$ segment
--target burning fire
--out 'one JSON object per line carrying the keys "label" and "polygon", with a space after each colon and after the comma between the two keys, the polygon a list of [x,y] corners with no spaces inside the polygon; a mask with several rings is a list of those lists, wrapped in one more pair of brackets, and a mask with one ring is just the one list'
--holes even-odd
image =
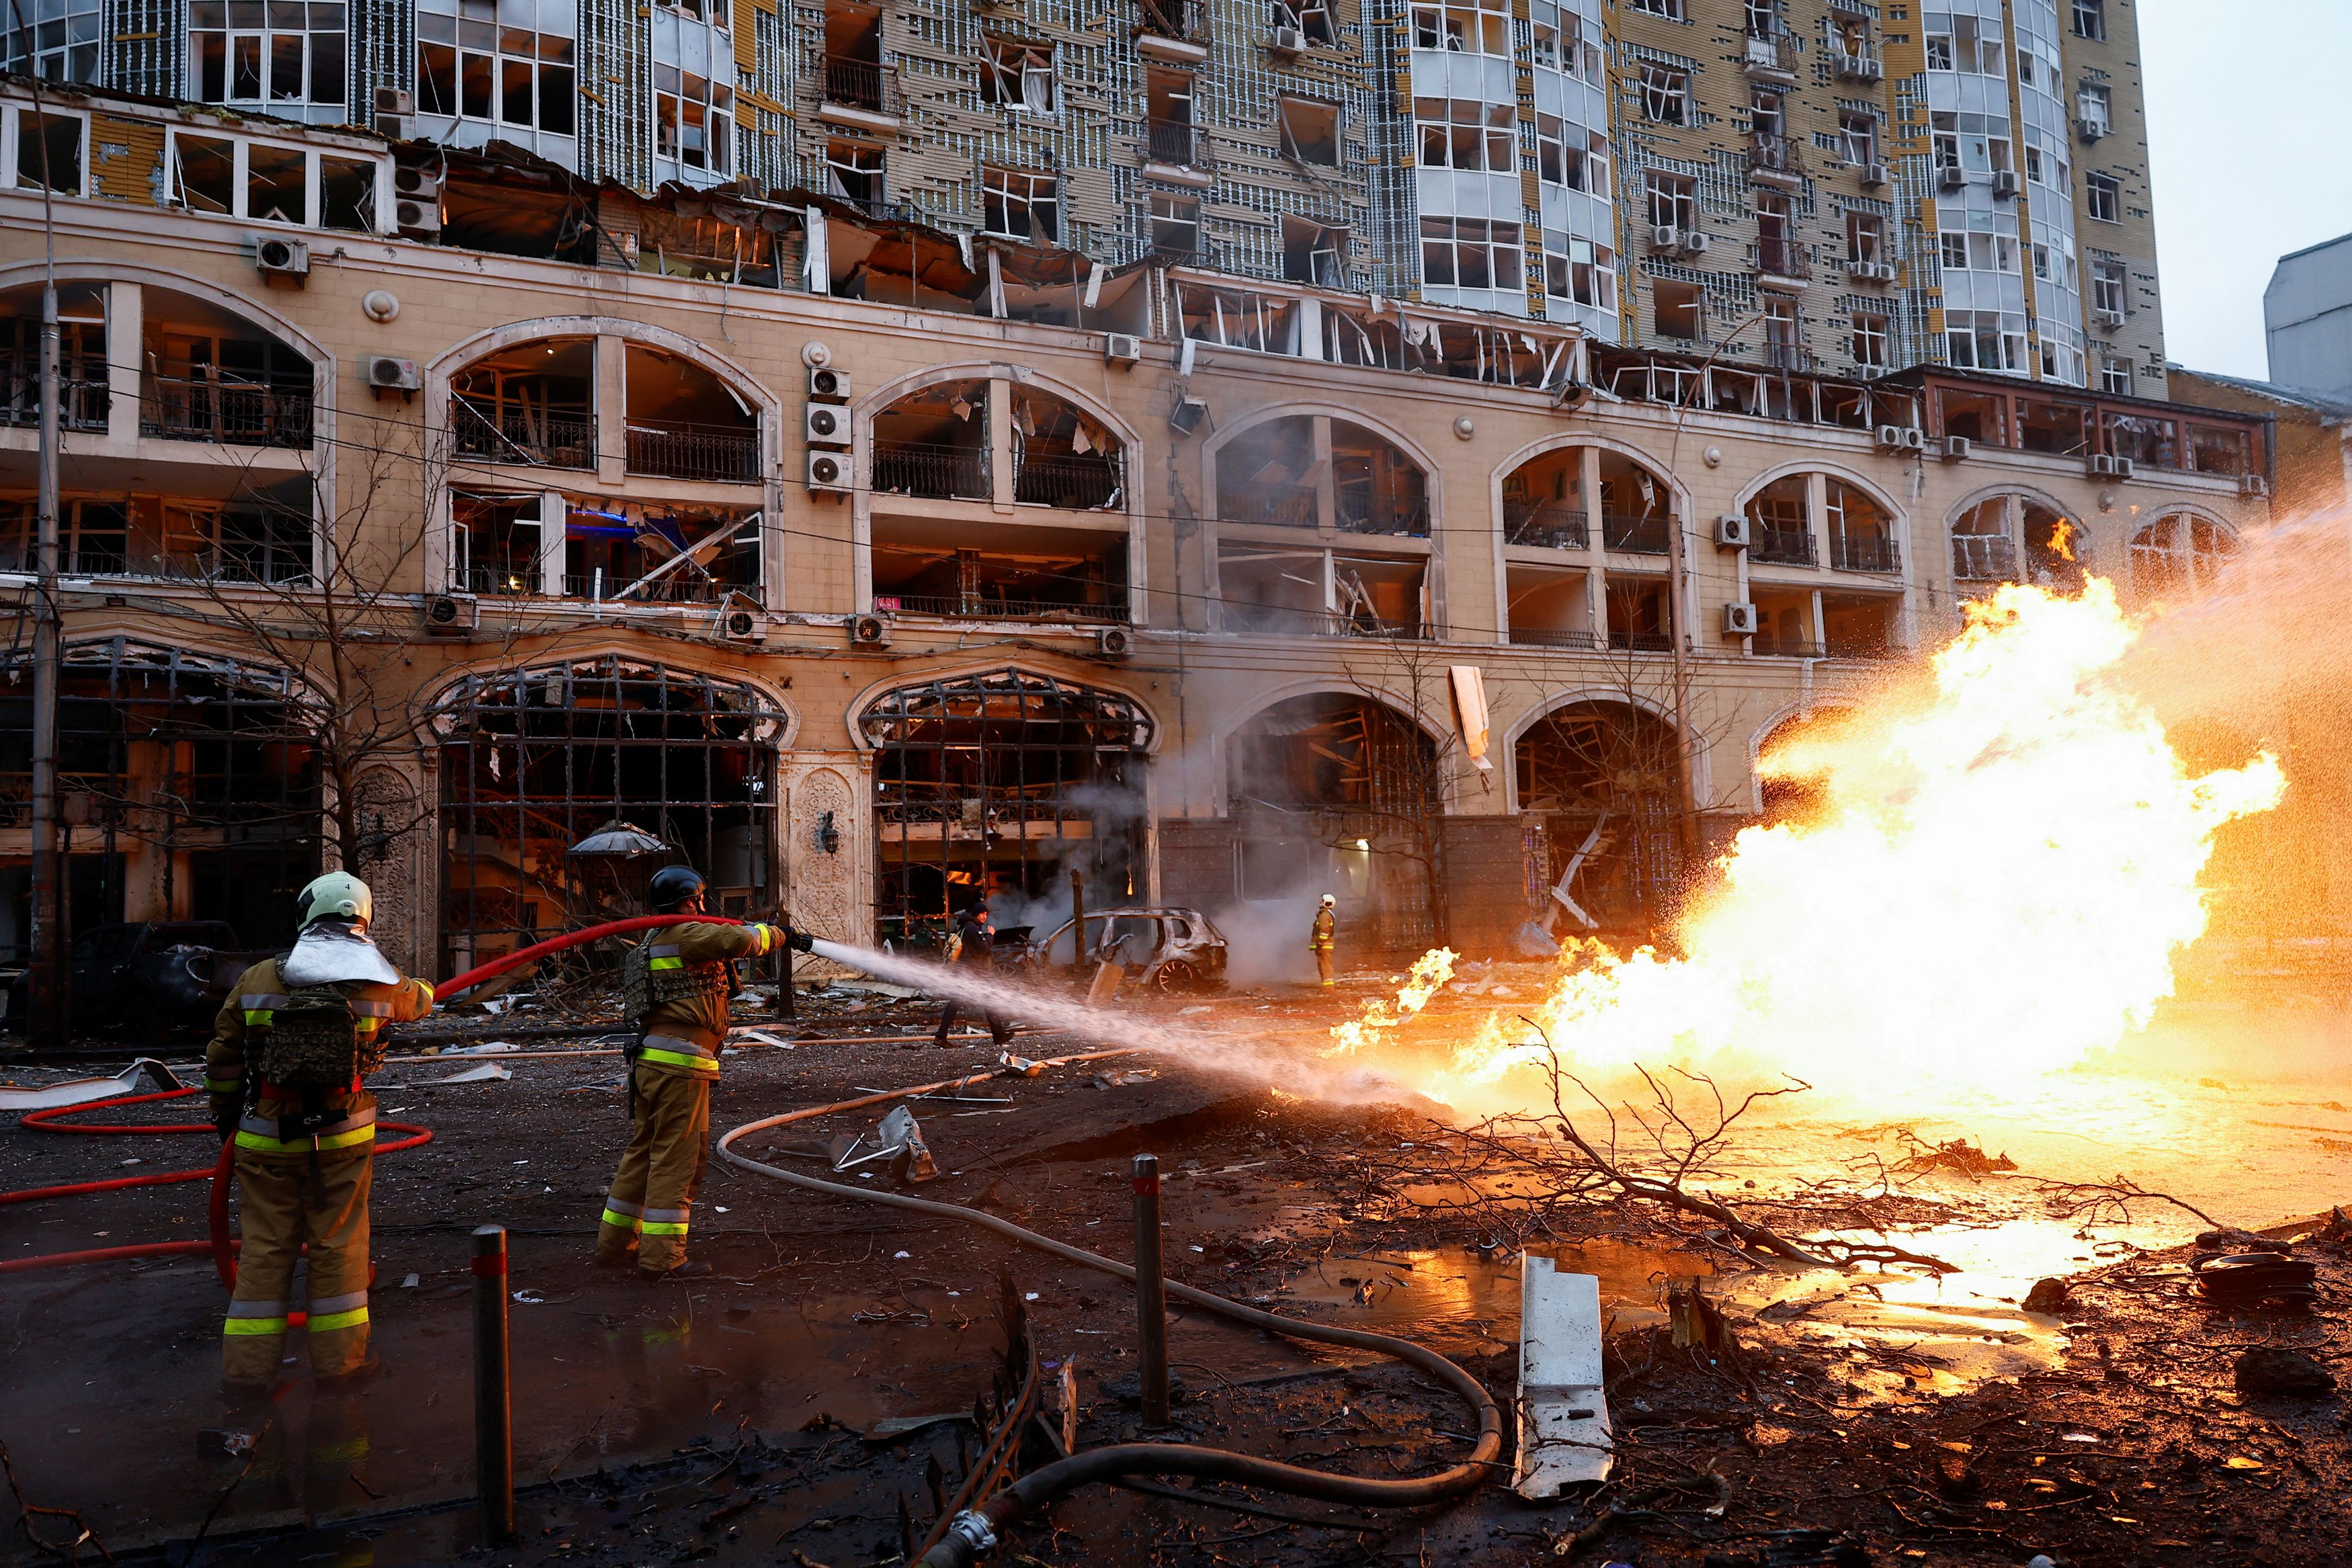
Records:
{"label": "burning fire", "polygon": [[1384,999],[1377,998],[1366,1004],[1359,1019],[1336,1025],[1329,1031],[1335,1043],[1331,1054],[1349,1053],[1378,1042],[1382,1036],[1414,1017],[1452,977],[1457,955],[1448,947],[1430,950],[1414,962],[1392,1009]]}
{"label": "burning fire", "polygon": [[[1683,958],[1584,948],[1542,1002],[1528,1011],[1569,1064],[1603,1073],[1633,1063],[1739,1068],[1864,1092],[1913,1084],[2002,1086],[2115,1045],[2171,991],[2173,955],[2203,934],[2209,917],[2198,880],[2222,824],[2276,804],[2285,781],[2273,756],[2192,778],[2146,703],[2120,685],[2115,669],[2139,632],[2105,580],[2093,580],[2077,599],[2012,584],[1969,610],[1968,628],[1933,659],[1933,683],[1878,701],[1834,736],[1801,741],[1771,760],[1780,771],[1819,779],[1823,809],[1809,821],[1746,829],[1719,864],[1717,886],[1682,924]],[[1505,1080],[1548,1059],[1523,1022],[1497,1014],[1472,1040],[1420,1061],[1392,1040],[1382,1068],[1427,1094],[1465,1108],[1524,1100]],[[1402,1019],[1377,1006],[1333,1032],[1342,1051],[1372,1043]],[[1452,954],[1430,954],[1398,1004],[1408,1018],[1451,969]]]}

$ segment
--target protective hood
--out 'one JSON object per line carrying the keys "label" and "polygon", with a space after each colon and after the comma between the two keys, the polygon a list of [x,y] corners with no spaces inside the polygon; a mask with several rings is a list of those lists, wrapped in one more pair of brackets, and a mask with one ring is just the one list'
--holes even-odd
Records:
{"label": "protective hood", "polygon": [[334,919],[319,920],[302,931],[292,951],[279,965],[281,981],[290,987],[357,980],[397,985],[401,977],[372,940]]}

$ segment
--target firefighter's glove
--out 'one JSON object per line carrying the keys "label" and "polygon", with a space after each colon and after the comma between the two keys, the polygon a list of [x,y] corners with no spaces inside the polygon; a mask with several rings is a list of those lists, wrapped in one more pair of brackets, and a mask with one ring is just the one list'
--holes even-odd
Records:
{"label": "firefighter's glove", "polygon": [[809,953],[813,951],[814,940],[813,934],[787,927],[785,935],[786,945],[792,950],[803,953]]}

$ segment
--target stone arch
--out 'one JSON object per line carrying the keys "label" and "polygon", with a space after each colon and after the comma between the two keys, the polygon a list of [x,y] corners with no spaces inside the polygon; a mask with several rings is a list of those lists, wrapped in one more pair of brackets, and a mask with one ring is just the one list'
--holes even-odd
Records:
{"label": "stone arch", "polygon": [[873,417],[912,394],[947,383],[967,381],[1001,381],[1038,389],[1080,410],[1105,425],[1125,446],[1133,447],[1140,442],[1139,431],[1097,394],[1056,376],[1028,366],[985,361],[964,361],[922,367],[884,382],[850,403],[860,437],[869,436]]}
{"label": "stone arch", "polygon": [[2156,515],[2137,522],[2125,540],[2125,570],[2130,592],[2142,602],[2168,598],[2198,598],[2210,591],[2242,548],[2241,531],[2233,522],[2210,508],[2184,501],[2153,508]]}
{"label": "stone arch", "polygon": [[[2079,587],[2083,566],[2095,559],[2101,548],[2096,533],[2077,511],[2040,488],[2013,483],[1997,483],[1974,489],[1945,512],[1940,536],[1949,555],[1947,564],[1956,582],[2022,580]],[[2003,502],[2007,533],[1958,532],[1964,523],[1982,519],[1989,502]],[[2065,549],[2057,549],[2055,523],[2065,524]],[[1999,539],[1998,546],[1963,543],[1969,539]]]}
{"label": "stone arch", "polygon": [[435,413],[435,393],[446,399],[448,376],[490,355],[546,338],[612,338],[650,348],[692,361],[730,383],[735,390],[755,402],[771,420],[779,420],[783,405],[780,397],[748,369],[703,342],[656,324],[608,316],[540,317],[480,331],[440,351],[425,366],[428,417]]}
{"label": "stone arch", "polygon": [[1680,829],[1682,746],[1669,716],[1619,692],[1565,694],[1514,728],[1509,757],[1516,809],[1545,822],[1555,904],[1573,931],[1647,932],[1667,918],[1680,892],[1683,852]]}

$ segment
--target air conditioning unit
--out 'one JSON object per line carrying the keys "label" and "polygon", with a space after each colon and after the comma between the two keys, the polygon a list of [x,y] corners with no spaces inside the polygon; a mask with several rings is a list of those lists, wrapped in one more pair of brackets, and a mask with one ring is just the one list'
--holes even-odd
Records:
{"label": "air conditioning unit", "polygon": [[813,450],[807,453],[806,486],[811,492],[848,493],[852,487],[852,462],[848,452]]}
{"label": "air conditioning unit", "polygon": [[256,267],[265,277],[278,277],[299,279],[307,278],[310,265],[310,246],[305,241],[271,236],[256,239],[253,256]]}
{"label": "air conditioning unit", "polygon": [[1962,191],[1969,184],[1966,171],[1958,165],[1943,165],[1937,169],[1937,184],[1940,191],[1949,193]]}
{"label": "air conditioning unit", "polygon": [[1919,428],[1888,423],[1876,426],[1874,433],[1875,444],[1881,449],[1890,451],[1924,450],[1925,434]]}
{"label": "air conditioning unit", "polygon": [[1726,514],[1717,517],[1715,533],[1715,542],[1719,549],[1747,549],[1751,542],[1749,519],[1741,515]]}
{"label": "air conditioning unit", "polygon": [[1180,434],[1191,435],[1207,420],[1209,410],[1205,401],[1194,397],[1183,396],[1179,399],[1168,416],[1169,426]]}
{"label": "air conditioning unit", "polygon": [[1842,78],[1867,82],[1876,82],[1883,79],[1884,68],[1879,59],[1873,56],[1841,53],[1838,57],[1837,73]]}
{"label": "air conditioning unit", "polygon": [[442,227],[438,199],[425,200],[399,197],[394,202],[395,228],[404,233],[437,234]]}
{"label": "air conditioning unit", "polygon": [[851,444],[852,418],[847,407],[836,404],[813,403],[806,406],[804,412],[804,439],[810,445],[840,447]]}
{"label": "air conditioning unit", "polygon": [[1098,630],[1096,635],[1097,654],[1108,659],[1124,659],[1131,656],[1134,651],[1132,633],[1126,627],[1107,627]]}
{"label": "air conditioning unit", "polygon": [[1651,228],[1651,248],[1659,251],[1671,251],[1676,248],[1680,242],[1682,232],[1675,225],[1657,225]]}
{"label": "air conditioning unit", "polygon": [[391,392],[412,393],[422,389],[421,369],[416,361],[384,356],[373,356],[366,362],[365,375],[369,386],[377,392]]}
{"label": "air conditioning unit", "polygon": [[846,402],[852,394],[852,382],[849,371],[826,364],[809,367],[808,393],[812,398],[834,402]]}
{"label": "air conditioning unit", "polygon": [[1567,379],[1556,389],[1553,395],[1553,406],[1557,411],[1574,412],[1582,409],[1591,401],[1592,389],[1588,383],[1573,379]]}
{"label": "air conditioning unit", "polygon": [[768,622],[766,616],[755,611],[740,608],[731,608],[721,612],[717,629],[720,637],[727,642],[740,643],[764,643],[768,634]]}
{"label": "air conditioning unit", "polygon": [[2111,129],[2107,122],[2084,119],[2076,120],[2077,131],[2084,142],[2095,142],[2109,134]]}
{"label": "air conditioning unit", "polygon": [[442,226],[439,206],[441,183],[436,172],[413,164],[396,167],[394,177],[395,226],[404,232],[437,233]]}
{"label": "air conditioning unit", "polygon": [[2119,328],[2124,324],[2125,315],[2123,311],[2104,308],[2095,311],[2095,319],[2099,325],[2109,328]]}
{"label": "air conditioning unit", "polygon": [[1956,462],[1967,459],[1972,449],[1972,444],[1969,438],[1955,435],[1948,435],[1942,438],[1940,455],[1945,462]]}
{"label": "air conditioning unit", "polygon": [[1759,617],[1757,606],[1751,602],[1727,602],[1723,607],[1722,620],[1723,631],[1726,635],[1739,636],[1754,635],[1758,632]]}
{"label": "air conditioning unit", "polygon": [[1864,185],[1873,187],[1883,185],[1889,182],[1890,174],[1888,165],[1884,162],[1873,162],[1863,164],[1860,178]]}
{"label": "air conditioning unit", "polygon": [[2239,476],[2239,494],[2244,498],[2266,498],[2269,494],[2269,485],[2263,475],[2248,473]]}
{"label": "air conditioning unit", "polygon": [[1873,261],[1863,261],[1852,264],[1849,268],[1850,274],[1859,280],[1891,283],[1895,280],[1895,269],[1893,264]]}
{"label": "air conditioning unit", "polygon": [[1297,56],[1307,48],[1307,40],[1301,28],[1288,26],[1276,26],[1271,33],[1267,47],[1277,55]]}
{"label": "air conditioning unit", "polygon": [[377,133],[394,141],[407,141],[415,138],[415,101],[413,92],[401,89],[379,86],[373,90],[372,123]]}
{"label": "air conditioning unit", "polygon": [[1705,230],[1690,230],[1684,233],[1679,248],[1684,255],[1694,258],[1703,256],[1707,253],[1711,241],[1711,235]]}
{"label": "air conditioning unit", "polygon": [[1139,363],[1142,355],[1142,342],[1137,335],[1120,333],[1106,334],[1104,345],[1104,355],[1107,364],[1131,366]]}
{"label": "air conditioning unit", "polygon": [[1922,428],[1906,426],[1902,428],[1902,444],[1905,450],[1916,453],[1925,451],[1927,444],[1926,432]]}
{"label": "air conditioning unit", "polygon": [[887,617],[874,612],[851,616],[847,623],[851,646],[860,648],[888,648],[892,642],[892,626]]}
{"label": "air conditioning unit", "polygon": [[2129,480],[2134,476],[2134,461],[2126,457],[2101,454],[2093,455],[2089,460],[2087,472],[2093,476]]}
{"label": "air conditioning unit", "polygon": [[2012,198],[2018,195],[2020,188],[2019,176],[2014,171],[1995,171],[1992,180],[1992,189],[1995,198]]}
{"label": "air conditioning unit", "polygon": [[428,634],[445,636],[463,636],[478,628],[478,601],[471,594],[445,593],[427,597],[424,608],[425,627]]}

